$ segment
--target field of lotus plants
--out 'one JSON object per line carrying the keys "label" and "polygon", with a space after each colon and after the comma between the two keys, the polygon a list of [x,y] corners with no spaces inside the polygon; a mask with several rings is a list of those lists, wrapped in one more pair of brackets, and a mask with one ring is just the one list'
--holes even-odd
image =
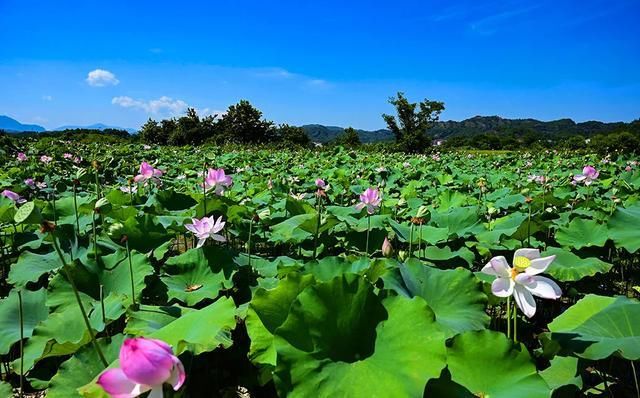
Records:
{"label": "field of lotus plants", "polygon": [[277,152],[264,149],[175,148],[124,144],[47,143],[25,139],[15,148],[0,149],[0,396],[64,398],[75,397],[432,397],[640,397],[640,193],[640,165],[632,158],[546,151],[531,153],[437,153],[416,156],[337,148]]}

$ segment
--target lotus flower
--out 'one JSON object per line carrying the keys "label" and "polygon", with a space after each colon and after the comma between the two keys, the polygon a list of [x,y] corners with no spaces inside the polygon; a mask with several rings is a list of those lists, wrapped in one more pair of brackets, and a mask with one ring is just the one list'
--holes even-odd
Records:
{"label": "lotus flower", "polygon": [[537,183],[543,185],[547,183],[548,182],[548,178],[546,176],[538,175],[533,174],[528,177],[528,181],[531,182],[535,181]]}
{"label": "lotus flower", "polygon": [[33,178],[28,178],[24,180],[24,183],[31,188],[35,188],[35,182]]}
{"label": "lotus flower", "polygon": [[383,242],[381,250],[384,257],[390,258],[393,253],[393,248],[390,242],[386,236]]}
{"label": "lotus flower", "polygon": [[231,176],[226,175],[224,169],[221,168],[216,170],[210,168],[204,180],[204,187],[207,191],[213,188],[215,195],[222,195],[227,188],[232,185],[232,180]]}
{"label": "lotus flower", "polygon": [[368,214],[373,214],[380,205],[381,201],[380,193],[379,193],[378,189],[374,188],[367,188],[364,193],[360,194],[360,203],[356,204],[356,209],[361,210],[366,207]]}
{"label": "lotus flower", "polygon": [[27,157],[25,153],[23,152],[19,152],[16,157],[17,160],[21,162],[26,161],[27,159]]}
{"label": "lotus flower", "polygon": [[27,201],[24,199],[18,194],[10,190],[3,190],[1,194],[3,196],[15,202],[16,203],[23,203]]}
{"label": "lotus flower", "polygon": [[147,162],[142,162],[139,169],[139,173],[134,179],[135,183],[142,182],[146,182],[151,180],[157,183],[160,182],[159,177],[163,176],[163,171],[159,169],[156,169]]}
{"label": "lotus flower", "polygon": [[577,183],[578,182],[584,182],[584,184],[588,186],[589,185],[598,178],[599,174],[599,173],[594,167],[590,166],[585,166],[583,169],[583,173],[575,176],[573,177],[573,181]]}
{"label": "lotus flower", "polygon": [[217,234],[224,228],[225,222],[222,221],[222,215],[214,222],[214,216],[204,217],[201,219],[192,218],[192,224],[186,224],[185,228],[190,231],[199,239],[198,241],[197,248],[202,247],[207,239],[211,238],[217,241],[224,242],[225,238],[221,235]]}
{"label": "lotus flower", "polygon": [[42,155],[40,158],[40,161],[45,164],[48,164],[53,160],[52,157],[46,155]]}
{"label": "lotus flower", "polygon": [[163,397],[163,384],[167,383],[172,385],[175,392],[183,385],[186,378],[184,367],[179,358],[174,355],[170,346],[161,340],[140,337],[126,339],[121,347],[119,357],[120,368],[108,369],[99,376],[97,383],[113,398],[132,398],[151,390],[150,397],[159,398]]}
{"label": "lotus flower", "polygon": [[74,156],[72,154],[68,153],[64,153],[63,156],[63,158],[69,160],[69,159],[73,159]]}
{"label": "lotus flower", "polygon": [[132,185],[130,186],[121,186],[120,189],[122,192],[127,193],[137,193],[137,191],[138,187],[136,185]]}
{"label": "lotus flower", "polygon": [[326,182],[322,179],[319,178],[315,180],[315,185],[320,189],[324,190],[326,187]]}
{"label": "lotus flower", "polygon": [[527,317],[532,318],[536,311],[536,304],[534,296],[550,299],[556,299],[560,297],[562,292],[559,286],[551,279],[538,275],[544,272],[555,259],[555,255],[547,257],[541,257],[538,249],[518,249],[514,254],[513,262],[514,268],[510,267],[504,256],[493,257],[482,269],[483,273],[497,277],[492,284],[492,293],[498,297],[514,296],[516,304]]}

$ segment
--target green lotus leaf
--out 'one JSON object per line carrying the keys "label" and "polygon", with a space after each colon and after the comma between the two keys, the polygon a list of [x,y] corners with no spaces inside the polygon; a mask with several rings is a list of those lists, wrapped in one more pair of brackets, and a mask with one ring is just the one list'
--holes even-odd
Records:
{"label": "green lotus leaf", "polygon": [[289,274],[281,280],[275,288],[270,290],[262,289],[256,290],[249,305],[245,322],[251,342],[248,356],[251,361],[257,364],[276,366],[276,353],[273,334],[278,327],[284,322],[289,313],[290,306],[300,292],[314,281],[313,275],[303,275],[294,272]]}
{"label": "green lotus leaf", "polygon": [[549,339],[558,343],[563,352],[587,359],[598,360],[614,355],[630,360],[638,360],[640,356],[640,321],[640,304],[637,300],[627,298],[623,296],[609,297],[590,294],[580,300],[551,322],[548,326],[550,333]]}
{"label": "green lotus leaf", "polygon": [[594,220],[588,220],[580,218],[574,218],[567,227],[561,228],[557,231],[555,236],[556,240],[560,245],[577,249],[594,246],[596,247],[600,247],[604,246],[608,238],[607,229],[605,225],[599,223]]}
{"label": "green lotus leaf", "polygon": [[[464,387],[476,397],[507,398],[519,397],[536,398],[549,398],[550,390],[543,378],[537,373],[536,368],[525,346],[513,343],[504,334],[486,330],[483,331],[468,331],[453,337],[451,344],[447,348],[447,365],[451,376],[451,380]],[[426,396],[430,396],[428,390]]]}
{"label": "green lotus leaf", "polygon": [[[8,354],[12,345],[20,340],[20,301],[18,295],[18,290],[13,289],[8,296],[0,301],[0,355],[4,355]],[[48,314],[48,309],[45,304],[46,298],[46,289],[41,289],[37,291],[22,290],[22,324],[24,337],[27,338],[31,337],[33,331],[38,324],[47,318]]]}
{"label": "green lotus leaf", "polygon": [[448,228],[448,236],[465,237],[483,230],[482,224],[481,224],[477,214],[477,209],[474,205],[467,207],[461,207],[453,208],[441,213],[437,212],[432,214],[432,222],[441,228]]}
{"label": "green lotus leaf", "polygon": [[487,327],[490,319],[485,312],[487,297],[483,291],[481,282],[469,270],[458,268],[451,270],[443,270],[427,266],[414,258],[400,265],[401,285],[396,285],[393,289],[402,295],[410,298],[418,296],[424,299],[435,314],[435,320],[448,337],[469,330],[480,330]]}
{"label": "green lotus leaf", "polygon": [[224,249],[216,246],[208,246],[189,250],[178,256],[170,258],[163,267],[165,274],[160,278],[167,287],[170,301],[177,300],[189,306],[195,305],[206,299],[212,300],[217,297],[222,289],[229,288],[233,285],[231,278],[235,266],[231,257]]}
{"label": "green lotus leaf", "polygon": [[640,225],[640,206],[637,205],[633,207],[624,208],[618,207],[608,222],[609,237],[613,240],[616,245],[624,248],[631,253],[635,253],[640,247],[640,228],[637,227]]}
{"label": "green lotus leaf", "polygon": [[[82,397],[77,390],[88,383],[101,374],[104,368],[96,351],[92,345],[87,345],[80,350],[61,365],[57,373],[51,380],[47,393],[47,398],[63,398]],[[111,337],[109,342],[106,338],[99,339],[98,343],[107,362],[111,362],[118,359],[120,348],[124,340],[125,336],[121,334]]]}
{"label": "green lotus leaf", "polygon": [[442,228],[424,225],[413,225],[413,232],[411,232],[411,224],[407,223],[398,223],[390,219],[389,223],[400,242],[411,242],[414,244],[418,244],[419,242],[426,243],[433,245],[445,241],[449,234],[449,230],[446,228]]}
{"label": "green lotus leaf", "polygon": [[547,250],[541,253],[542,256],[548,256],[555,255],[556,257],[547,270],[546,273],[560,281],[577,281],[585,277],[594,275],[598,273],[606,273],[611,269],[612,265],[597,258],[582,258],[572,253],[571,251],[554,247],[548,247]]}
{"label": "green lotus leaf", "polygon": [[29,282],[36,282],[42,275],[59,270],[63,266],[55,250],[45,254],[38,254],[28,251],[24,251],[19,256],[15,264],[13,264],[9,273],[8,281],[18,287],[24,287]]}
{"label": "green lotus leaf", "polygon": [[546,369],[540,372],[540,374],[547,383],[550,388],[554,390],[567,385],[573,385],[581,389],[583,384],[581,375],[578,367],[579,359],[574,357],[566,357],[556,356],[550,361],[551,365]]}
{"label": "green lotus leaf", "polygon": [[140,305],[138,310],[129,309],[127,312],[127,323],[124,332],[127,334],[137,336],[145,336],[151,334],[179,318],[183,315],[195,310],[189,308],[177,306],[162,306]]}
{"label": "green lotus leaf", "polygon": [[291,306],[288,317],[275,332],[277,363],[274,379],[280,396],[299,397],[365,396],[370,397],[407,396],[421,396],[428,379],[439,375],[444,365],[444,336],[436,324],[433,313],[422,298],[391,297],[381,301],[373,292],[373,287],[361,277],[353,275],[345,275],[328,282],[309,286],[299,294]]}

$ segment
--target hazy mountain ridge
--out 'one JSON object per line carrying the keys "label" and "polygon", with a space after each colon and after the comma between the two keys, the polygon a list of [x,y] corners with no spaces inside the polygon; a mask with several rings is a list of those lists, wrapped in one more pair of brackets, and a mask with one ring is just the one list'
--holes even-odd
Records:
{"label": "hazy mountain ridge", "polygon": [[[457,136],[472,136],[485,133],[506,134],[513,133],[520,135],[531,132],[554,135],[574,135],[578,134],[586,136],[623,130],[633,124],[640,123],[636,121],[630,123],[620,122],[610,122],[590,121],[577,123],[571,119],[562,119],[551,121],[541,121],[534,119],[508,119],[497,116],[477,116],[461,121],[441,121],[436,123],[429,133],[435,138],[447,138]],[[328,142],[333,140],[345,130],[341,127],[312,124],[301,126],[314,142]],[[394,136],[389,129],[380,129],[375,131],[357,130],[362,142],[369,142],[393,140]]]}

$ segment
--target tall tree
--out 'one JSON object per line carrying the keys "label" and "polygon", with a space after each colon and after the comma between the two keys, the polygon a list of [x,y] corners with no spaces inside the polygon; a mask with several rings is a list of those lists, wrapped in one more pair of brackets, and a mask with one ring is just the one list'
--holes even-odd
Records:
{"label": "tall tree", "polygon": [[221,131],[224,135],[227,141],[242,143],[266,143],[274,138],[273,123],[262,118],[262,112],[255,108],[247,100],[242,100],[238,103],[230,106],[225,114],[219,122]]}
{"label": "tall tree", "polygon": [[396,108],[397,117],[392,115],[384,114],[382,116],[388,127],[396,137],[396,141],[400,150],[407,152],[421,152],[430,146],[431,142],[427,132],[439,118],[440,114],[445,108],[444,103],[437,101],[431,101],[427,99],[419,103],[410,103],[402,92],[398,92],[396,97],[391,97],[388,102]]}

